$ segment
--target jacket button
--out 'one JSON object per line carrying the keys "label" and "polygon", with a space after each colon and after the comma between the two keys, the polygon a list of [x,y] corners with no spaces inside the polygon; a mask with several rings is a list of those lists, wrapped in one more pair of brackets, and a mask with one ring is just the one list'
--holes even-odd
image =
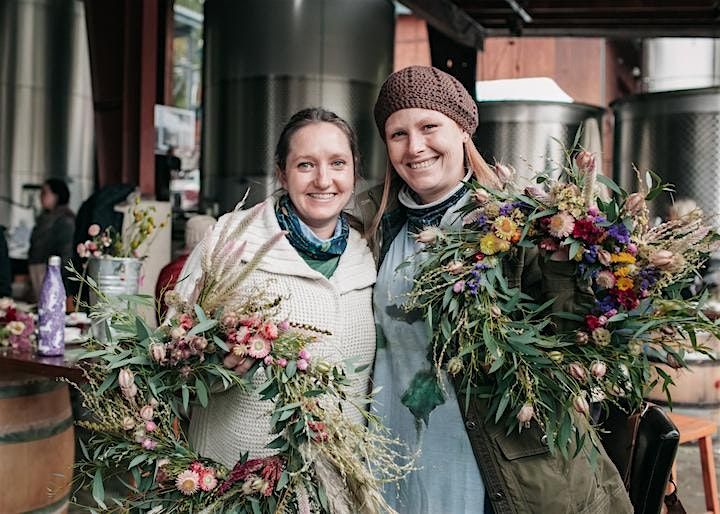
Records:
{"label": "jacket button", "polygon": [[498,491],[493,494],[491,498],[494,501],[499,501],[504,499],[504,495],[502,491]]}
{"label": "jacket button", "polygon": [[465,422],[465,425],[468,430],[474,430],[477,428],[477,424],[476,422],[472,420],[469,420]]}

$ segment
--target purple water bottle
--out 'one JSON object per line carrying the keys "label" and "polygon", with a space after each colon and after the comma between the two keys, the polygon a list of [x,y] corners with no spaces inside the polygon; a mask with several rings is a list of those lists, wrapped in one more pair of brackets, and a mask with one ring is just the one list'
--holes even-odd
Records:
{"label": "purple water bottle", "polygon": [[64,354],[64,337],[66,294],[61,274],[61,257],[52,255],[49,259],[47,268],[42,285],[38,306],[39,320],[38,354],[48,356],[55,356]]}

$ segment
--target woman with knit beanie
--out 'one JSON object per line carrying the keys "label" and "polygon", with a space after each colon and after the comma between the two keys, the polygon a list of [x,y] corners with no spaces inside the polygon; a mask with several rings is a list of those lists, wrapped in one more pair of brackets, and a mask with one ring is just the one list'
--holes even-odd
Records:
{"label": "woman with knit beanie", "polygon": [[[393,73],[382,86],[374,111],[378,130],[387,147],[388,167],[383,187],[370,190],[360,204],[365,221],[370,219],[368,232],[374,239],[380,267],[374,297],[378,342],[373,382],[382,388],[377,399],[379,412],[386,426],[412,448],[419,450],[419,470],[411,474],[399,487],[386,490],[386,499],[401,513],[413,514],[516,513],[621,513],[633,511],[619,473],[603,451],[593,467],[584,453],[568,462],[550,454],[538,426],[507,436],[504,427],[488,421],[481,401],[459,402],[452,385],[446,381],[446,402],[435,409],[427,425],[419,425],[400,400],[418,369],[428,368],[427,355],[429,336],[424,319],[402,311],[402,298],[412,288],[413,266],[398,267],[421,249],[414,235],[425,227],[458,223],[456,213],[471,197],[463,182],[475,177],[481,184],[496,188],[501,184],[496,171],[482,159],[471,138],[478,124],[477,106],[463,86],[450,75],[431,67],[412,66]],[[574,263],[567,262],[567,253],[558,252],[547,259],[538,259],[535,252],[527,252],[505,269],[508,281],[527,290],[541,290],[549,297],[566,295],[555,304],[564,308],[587,294],[573,278]]]}
{"label": "woman with knit beanie", "polygon": [[[350,390],[361,395],[366,394],[375,351],[375,335],[372,308],[372,288],[376,278],[373,256],[361,234],[350,225],[344,210],[351,198],[358,173],[359,156],[356,137],[349,125],[335,114],[320,108],[304,109],[292,116],[282,131],[275,152],[276,173],[283,190],[264,201],[236,245],[245,245],[237,266],[244,266],[258,254],[269,239],[284,230],[287,235],[272,246],[235,294],[241,295],[255,287],[261,288],[271,297],[283,298],[280,314],[298,324],[313,326],[329,331],[330,335],[319,338],[312,346],[312,356],[338,363],[352,357],[356,365],[367,369],[353,375]],[[194,448],[202,455],[232,468],[243,453],[248,452],[250,458],[265,458],[278,452],[266,447],[277,435],[271,433],[271,402],[261,400],[258,393],[232,389],[212,395],[206,408],[195,407],[191,415],[189,435]],[[227,234],[248,218],[249,210],[237,210],[221,217],[189,257],[175,290],[184,298],[189,298],[201,273],[201,259],[219,243],[221,234]],[[254,358],[228,355],[224,363],[241,374],[248,370]],[[347,404],[344,413],[355,423],[364,423],[364,414]],[[264,371],[259,370],[252,379],[257,386],[265,381]]]}

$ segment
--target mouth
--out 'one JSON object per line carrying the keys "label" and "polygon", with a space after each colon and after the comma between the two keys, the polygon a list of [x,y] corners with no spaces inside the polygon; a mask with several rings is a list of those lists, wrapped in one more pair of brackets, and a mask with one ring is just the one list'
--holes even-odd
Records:
{"label": "mouth", "polygon": [[420,170],[428,168],[435,164],[438,160],[440,156],[436,156],[431,158],[420,161],[407,163],[406,166],[413,170]]}
{"label": "mouth", "polygon": [[338,194],[339,193],[309,193],[306,195],[315,200],[320,200],[325,201],[334,199]]}

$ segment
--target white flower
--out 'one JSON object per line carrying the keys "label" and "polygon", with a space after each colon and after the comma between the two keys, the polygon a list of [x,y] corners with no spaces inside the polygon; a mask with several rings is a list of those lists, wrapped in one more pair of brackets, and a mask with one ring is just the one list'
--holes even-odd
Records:
{"label": "white flower", "polygon": [[11,308],[15,308],[15,303],[13,299],[5,297],[4,298],[0,298],[0,310],[5,311],[6,311]]}
{"label": "white flower", "polygon": [[416,236],[417,241],[421,243],[434,243],[438,238],[442,238],[443,236],[442,230],[437,227],[427,227]]}
{"label": "white flower", "polygon": [[185,470],[177,477],[175,485],[178,490],[183,494],[188,496],[194,494],[198,490],[199,486],[199,481],[200,477],[196,472],[189,470]]}
{"label": "white flower", "polygon": [[6,327],[10,334],[17,336],[22,335],[25,329],[25,324],[20,321],[12,321],[7,324]]}

